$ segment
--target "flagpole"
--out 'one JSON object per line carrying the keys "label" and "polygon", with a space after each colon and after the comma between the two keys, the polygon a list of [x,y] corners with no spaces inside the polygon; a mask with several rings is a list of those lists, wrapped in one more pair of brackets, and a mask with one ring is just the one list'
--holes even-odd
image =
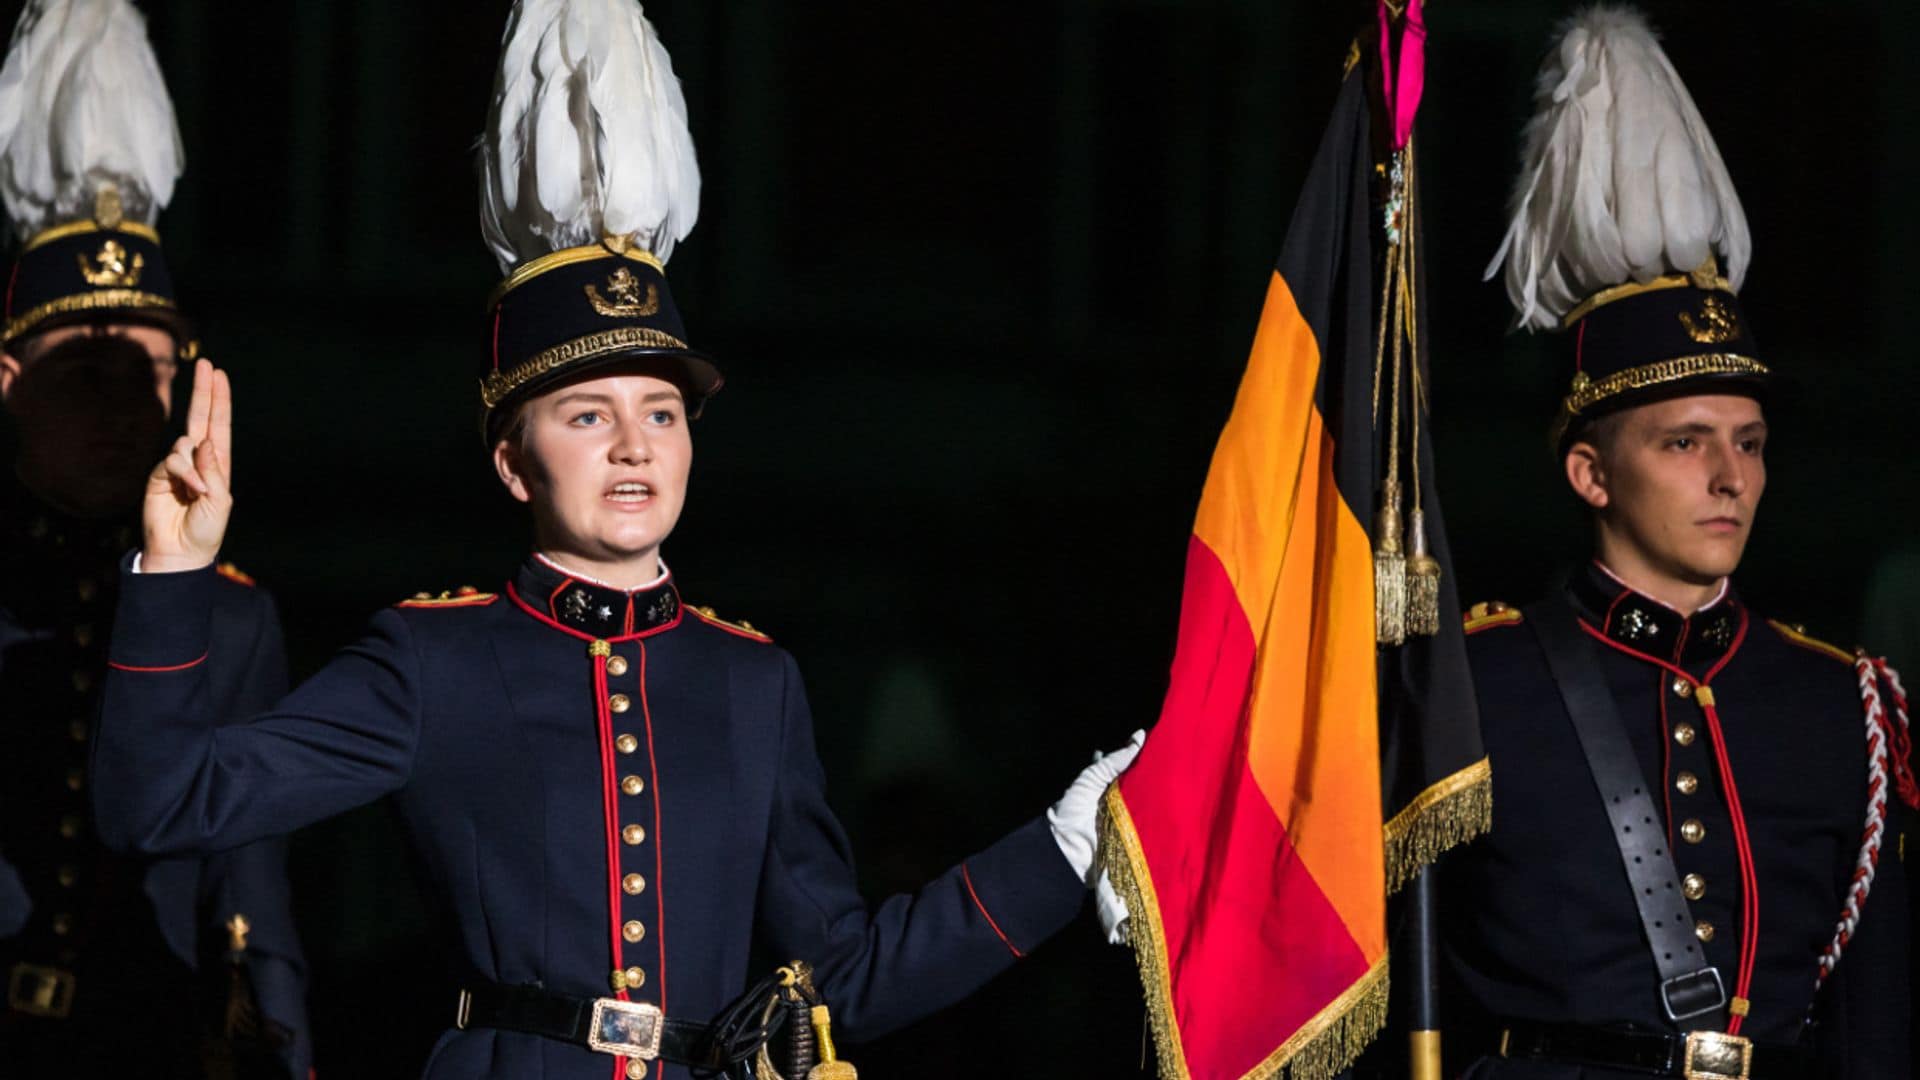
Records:
{"label": "flagpole", "polygon": [[1404,965],[1397,965],[1396,977],[1405,979],[1409,989],[1409,1080],[1442,1080],[1438,958],[1438,931],[1433,866],[1421,868],[1408,884],[1407,945]]}

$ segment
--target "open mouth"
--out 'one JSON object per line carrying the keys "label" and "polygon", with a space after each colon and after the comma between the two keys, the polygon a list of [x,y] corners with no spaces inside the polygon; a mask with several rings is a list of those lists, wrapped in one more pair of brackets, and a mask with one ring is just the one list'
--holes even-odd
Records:
{"label": "open mouth", "polygon": [[620,482],[608,489],[605,496],[609,501],[626,505],[639,505],[650,501],[654,493],[650,485],[639,482]]}

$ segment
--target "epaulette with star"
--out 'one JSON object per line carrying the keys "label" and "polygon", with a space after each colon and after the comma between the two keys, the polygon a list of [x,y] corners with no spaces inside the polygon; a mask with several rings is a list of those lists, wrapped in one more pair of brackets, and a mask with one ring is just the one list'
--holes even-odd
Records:
{"label": "epaulette with star", "polygon": [[244,586],[251,587],[256,587],[257,583],[253,577],[240,569],[233,562],[216,562],[215,569],[216,573],[222,577]]}
{"label": "epaulette with star", "polygon": [[718,628],[738,636],[763,643],[771,643],[772,639],[764,633],[754,628],[751,623],[743,621],[735,622],[719,618],[712,607],[689,605],[687,609],[703,621]]}
{"label": "epaulette with star", "polygon": [[1473,634],[1496,626],[1517,625],[1523,621],[1523,615],[1519,610],[1506,603],[1498,601],[1476,603],[1463,614],[1463,624],[1466,634]]}
{"label": "epaulette with star", "polygon": [[485,606],[493,603],[500,598],[496,593],[483,592],[471,586],[463,586],[457,589],[440,591],[437,595],[426,591],[415,593],[412,597],[398,602],[397,607],[410,608],[445,608]]}
{"label": "epaulette with star", "polygon": [[1821,653],[1852,666],[1856,660],[1855,654],[1838,646],[1814,637],[1807,633],[1803,624],[1790,624],[1777,620],[1768,619],[1768,623],[1784,638],[1791,643],[1814,652]]}

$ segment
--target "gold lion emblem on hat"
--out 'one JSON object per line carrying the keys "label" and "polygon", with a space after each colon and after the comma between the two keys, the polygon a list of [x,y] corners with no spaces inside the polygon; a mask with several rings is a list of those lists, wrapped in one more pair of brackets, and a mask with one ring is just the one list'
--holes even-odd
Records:
{"label": "gold lion emblem on hat", "polygon": [[129,261],[127,249],[116,240],[109,239],[104,242],[96,256],[91,260],[84,254],[78,254],[76,258],[83,278],[91,286],[98,288],[123,288],[137,285],[144,267],[144,258],[138,253],[133,253]]}
{"label": "gold lion emblem on hat", "polygon": [[641,317],[655,315],[660,309],[659,286],[649,283],[642,294],[639,281],[627,267],[620,267],[606,280],[606,296],[595,285],[587,284],[584,291],[594,310],[600,315],[610,317]]}

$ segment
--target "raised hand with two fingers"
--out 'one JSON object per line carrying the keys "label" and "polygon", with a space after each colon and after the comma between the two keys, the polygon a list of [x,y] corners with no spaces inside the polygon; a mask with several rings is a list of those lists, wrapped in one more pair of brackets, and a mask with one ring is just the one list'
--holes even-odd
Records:
{"label": "raised hand with two fingers", "polygon": [[215,563],[232,510],[231,487],[232,396],[228,375],[203,357],[196,364],[185,434],[175,441],[168,454],[150,473],[144,498],[141,571],[154,573],[196,570]]}

